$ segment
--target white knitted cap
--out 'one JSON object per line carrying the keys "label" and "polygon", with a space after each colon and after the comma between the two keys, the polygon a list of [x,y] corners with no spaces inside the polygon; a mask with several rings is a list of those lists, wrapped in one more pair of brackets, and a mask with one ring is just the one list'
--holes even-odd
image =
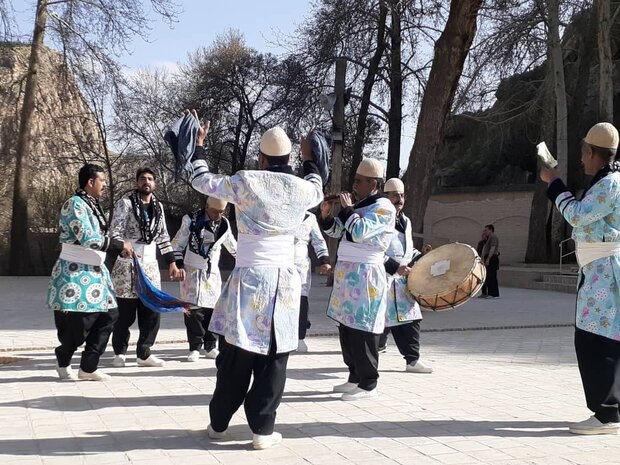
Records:
{"label": "white knitted cap", "polygon": [[619,142],[619,135],[617,129],[612,124],[605,122],[594,125],[590,130],[589,130],[584,140],[588,144],[607,149],[617,149]]}
{"label": "white knitted cap", "polygon": [[214,208],[218,210],[223,210],[225,209],[227,205],[227,201],[219,199],[212,197],[208,197],[207,201],[207,205],[212,208]]}
{"label": "white knitted cap", "polygon": [[360,163],[355,173],[364,176],[374,178],[383,178],[384,174],[384,169],[382,164],[378,160],[370,158],[364,158]]}
{"label": "white knitted cap", "polygon": [[267,156],[285,156],[290,154],[292,149],[292,145],[290,140],[285,131],[280,127],[276,126],[268,130],[262,135],[259,148],[261,153]]}
{"label": "white knitted cap", "polygon": [[390,178],[385,184],[384,188],[384,192],[389,192],[404,193],[404,191],[405,187],[403,182],[398,178]]}

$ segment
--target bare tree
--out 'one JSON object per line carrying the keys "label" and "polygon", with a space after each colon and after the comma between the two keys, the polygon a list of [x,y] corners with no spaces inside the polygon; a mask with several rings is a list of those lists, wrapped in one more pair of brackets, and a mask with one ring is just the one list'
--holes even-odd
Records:
{"label": "bare tree", "polygon": [[[60,47],[64,56],[75,62],[87,56],[100,63],[102,71],[118,73],[119,67],[113,58],[115,53],[122,51],[128,40],[136,35],[144,37],[148,31],[149,20],[141,4],[130,0],[99,0],[95,2],[84,0],[37,0],[30,58],[26,80],[24,98],[20,116],[16,155],[11,232],[10,259],[11,272],[18,275],[29,274],[30,266],[28,243],[28,181],[31,169],[29,158],[30,147],[33,131],[33,117],[36,106],[35,100],[41,52],[45,36],[49,31],[49,39]],[[161,15],[170,20],[174,18],[175,5],[172,0],[150,0],[152,7]]]}
{"label": "bare tree", "polygon": [[434,163],[436,158],[442,150],[445,124],[451,108],[464,63],[476,33],[477,16],[483,0],[451,0],[449,14],[443,31],[436,43],[434,57],[421,106],[414,143],[411,150],[409,165],[404,178],[411,197],[417,201],[408,203],[408,214],[412,219],[414,232],[423,232],[424,217],[428,200],[431,193]]}
{"label": "bare tree", "polygon": [[610,8],[610,0],[596,0],[596,6],[598,15],[598,31],[597,35],[598,43],[599,73],[599,121],[613,122],[613,104],[614,100],[613,83],[613,62],[610,37],[610,31],[612,22]]}

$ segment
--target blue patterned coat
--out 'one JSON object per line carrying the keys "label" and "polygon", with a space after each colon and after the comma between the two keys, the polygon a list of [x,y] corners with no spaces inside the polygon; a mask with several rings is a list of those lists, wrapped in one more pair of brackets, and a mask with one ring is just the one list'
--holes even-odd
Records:
{"label": "blue patterned coat", "polygon": [[[351,328],[378,334],[384,331],[387,302],[387,278],[383,260],[379,263],[361,263],[343,260],[339,257],[334,270],[334,283],[327,310],[327,315],[339,323]],[[345,242],[362,244],[383,256],[389,247],[395,227],[395,208],[384,194],[376,194],[357,203],[351,208],[343,208],[338,217],[319,223],[329,236],[341,239],[339,252]]]}
{"label": "blue patterned coat", "polygon": [[[278,354],[296,350],[298,343],[298,327],[301,281],[291,256],[291,265],[278,267],[273,266],[235,267],[224,286],[220,297],[215,306],[209,330],[224,336],[227,342],[248,351],[261,354],[268,354],[273,326]],[[301,179],[288,172],[245,170],[229,176],[210,173],[206,162],[200,159],[193,162],[194,173],[191,185],[201,193],[224,200],[234,205],[239,234],[262,236],[293,235],[303,221],[307,210],[317,205],[323,199],[322,182],[314,162],[304,162],[305,179]],[[198,156],[204,149],[197,148]]]}
{"label": "blue patterned coat", "polygon": [[387,260],[385,266],[388,273],[388,290],[386,318],[386,327],[390,327],[408,323],[414,320],[422,320],[421,310],[418,304],[407,289],[407,277],[397,274],[398,267],[410,265],[412,261],[420,257],[422,253],[413,246],[411,220],[402,212],[397,216],[396,227],[396,233],[392,237],[389,248],[386,252]]}
{"label": "blue patterned coat", "polygon": [[[48,307],[55,311],[100,312],[106,312],[111,308],[116,308],[117,304],[109,271],[105,265],[99,266],[91,266],[58,258],[52,270],[50,282],[48,287],[47,302]],[[115,248],[121,250],[122,242],[112,240],[103,233],[91,207],[80,197],[76,195],[68,199],[62,207],[59,219],[60,243],[73,244],[101,251]]]}
{"label": "blue patterned coat", "polygon": [[303,222],[295,233],[295,264],[301,279],[302,285],[301,296],[308,296],[311,287],[312,279],[312,267],[311,260],[308,253],[308,246],[311,245],[321,265],[329,263],[329,255],[327,245],[321,233],[315,214],[308,212]]}
{"label": "blue patterned coat", "polygon": [[[577,200],[566,188],[563,182],[558,178],[549,185],[548,195],[561,213],[573,228],[572,237],[576,243],[585,242],[620,242],[620,172],[611,172],[609,168],[605,168],[594,177],[590,186],[581,200]],[[619,289],[620,269],[620,255],[615,255],[598,259],[580,268],[580,274],[576,310],[576,327],[614,340],[620,341],[620,293]]]}

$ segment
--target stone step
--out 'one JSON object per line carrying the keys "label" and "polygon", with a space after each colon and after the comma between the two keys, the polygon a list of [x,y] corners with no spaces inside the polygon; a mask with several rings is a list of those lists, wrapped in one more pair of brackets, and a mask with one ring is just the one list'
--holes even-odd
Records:
{"label": "stone step", "polygon": [[568,285],[576,286],[578,277],[575,275],[546,274],[542,276],[542,282],[549,283]]}
{"label": "stone step", "polygon": [[572,284],[565,284],[549,282],[541,281],[532,281],[530,289],[535,289],[542,290],[560,292],[573,294],[577,293],[576,285]]}

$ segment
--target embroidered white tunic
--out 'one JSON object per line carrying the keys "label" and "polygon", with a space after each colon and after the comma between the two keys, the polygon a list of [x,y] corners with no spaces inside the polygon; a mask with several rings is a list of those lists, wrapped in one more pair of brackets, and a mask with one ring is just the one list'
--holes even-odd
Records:
{"label": "embroidered white tunic", "polygon": [[308,296],[311,286],[312,267],[311,260],[308,253],[308,245],[312,246],[317,257],[321,263],[329,263],[329,255],[327,245],[323,237],[317,221],[316,216],[312,213],[308,212],[305,219],[296,232],[294,241],[295,249],[295,264],[301,279],[302,285],[301,296]]}
{"label": "embroidered white tunic", "polygon": [[[131,201],[127,196],[116,202],[110,228],[110,233],[113,238],[122,240],[131,241],[135,252],[146,275],[154,286],[161,290],[161,278],[158,263],[156,259],[156,247],[162,255],[169,254],[172,258],[172,249],[164,215],[163,206],[159,203],[161,219],[153,241],[150,245],[139,242],[141,236],[139,224],[132,210]],[[111,275],[115,290],[118,298],[124,298],[137,299],[138,297],[135,291],[135,280],[133,274],[133,259],[119,256],[112,269]]]}
{"label": "embroidered white tunic", "polygon": [[[282,353],[296,350],[298,341],[298,321],[301,286],[301,281],[294,264],[293,235],[304,219],[306,210],[317,205],[323,198],[321,177],[316,173],[316,166],[310,162],[304,162],[304,169],[307,174],[304,179],[282,172],[245,170],[229,176],[210,173],[204,160],[193,161],[194,174],[191,185],[202,193],[234,204],[239,234],[237,263],[225,285],[215,307],[209,330],[224,336],[227,342],[248,351],[261,354],[268,354],[273,331],[276,339],[277,352]],[[259,264],[261,252],[260,241],[264,238],[278,241],[277,237],[282,237],[282,245],[290,239],[289,257],[279,263],[269,263],[269,256],[262,265],[248,266],[252,258],[241,251],[248,250]]]}
{"label": "embroidered white tunic", "polygon": [[327,315],[339,323],[352,328],[377,334],[383,333],[387,303],[387,279],[384,264],[384,255],[390,244],[395,225],[395,208],[384,194],[378,194],[367,198],[353,206],[353,210],[343,208],[337,218],[326,222],[322,220],[321,225],[329,236],[341,239],[338,251],[338,259],[334,272],[334,284],[327,311]]}
{"label": "embroidered white tunic", "polygon": [[190,228],[192,221],[190,215],[183,215],[181,226],[172,241],[172,245],[177,259],[184,256],[183,265],[186,275],[185,279],[180,284],[180,299],[201,308],[213,308],[221,293],[222,282],[219,264],[222,246],[226,248],[232,255],[236,257],[237,244],[227,218],[223,217],[219,226],[217,236],[214,236],[208,252],[208,258],[204,258],[200,255],[193,253],[188,246],[191,234]]}
{"label": "embroidered white tunic", "polygon": [[402,213],[397,217],[396,232],[392,236],[389,248],[386,252],[388,259],[386,263],[386,269],[388,273],[388,296],[386,316],[386,327],[391,327],[422,319],[421,309],[407,289],[407,277],[396,273],[398,266],[407,266],[422,253],[413,246],[411,220]]}

